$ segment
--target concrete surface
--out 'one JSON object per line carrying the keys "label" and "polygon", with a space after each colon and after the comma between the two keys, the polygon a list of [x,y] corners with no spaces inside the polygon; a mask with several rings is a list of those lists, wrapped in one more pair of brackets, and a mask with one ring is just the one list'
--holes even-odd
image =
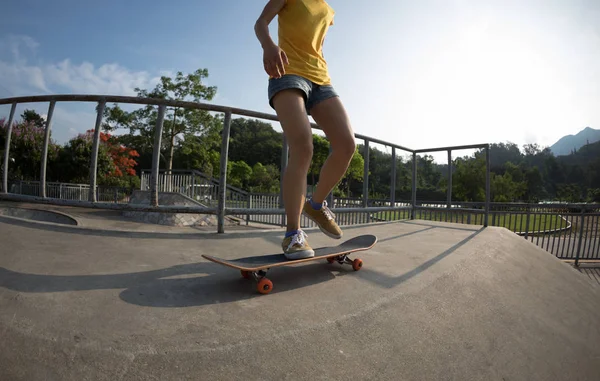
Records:
{"label": "concrete surface", "polygon": [[[282,231],[178,234],[110,231],[32,223],[4,218],[0,220],[0,380],[326,380],[335,379],[390,380],[600,380],[600,290],[590,278],[506,229],[414,221],[344,229],[347,238],[366,233],[376,234],[380,240],[372,250],[360,254],[365,266],[357,273],[347,266],[315,262],[270,270],[268,276],[275,285],[271,295],[256,294],[253,281],[242,279],[237,271],[201,259],[203,252],[230,258],[278,251]],[[317,247],[337,243],[315,230],[309,230],[310,244]]]}
{"label": "concrete surface", "polygon": [[[102,209],[77,207],[47,204],[40,204],[20,202],[4,201],[0,201],[0,208],[9,208],[32,209],[55,212],[65,214],[76,220],[79,227],[90,230],[96,230],[122,232],[131,232],[165,234],[196,234],[199,232],[216,232],[217,226],[168,226],[136,221],[132,218],[123,216],[123,211]],[[259,224],[253,222],[246,226],[244,221],[239,225],[230,225],[226,226],[226,231],[237,231],[274,229],[272,225]],[[2,219],[10,223],[27,223],[27,219],[24,218],[20,221],[9,219]],[[52,224],[47,227],[52,229]]]}
{"label": "concrete surface", "polygon": [[36,221],[47,222],[77,226],[77,220],[60,212],[51,211],[34,208],[25,208],[0,205],[0,215],[14,217]]}

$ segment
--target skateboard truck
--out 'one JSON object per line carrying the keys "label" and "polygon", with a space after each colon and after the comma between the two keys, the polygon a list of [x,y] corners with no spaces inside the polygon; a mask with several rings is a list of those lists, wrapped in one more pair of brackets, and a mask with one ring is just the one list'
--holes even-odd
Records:
{"label": "skateboard truck", "polygon": [[333,257],[328,257],[327,259],[328,263],[332,263],[336,261],[341,264],[348,264],[352,265],[353,269],[356,271],[360,270],[361,267],[362,269],[362,260],[357,258],[357,259],[352,260],[345,254],[342,255]]}
{"label": "skateboard truck", "polygon": [[257,289],[259,293],[263,294],[267,294],[272,290],[273,286],[272,282],[266,278],[266,274],[269,269],[264,269],[262,270],[254,271],[240,270],[242,277],[247,279],[252,278],[257,282]]}

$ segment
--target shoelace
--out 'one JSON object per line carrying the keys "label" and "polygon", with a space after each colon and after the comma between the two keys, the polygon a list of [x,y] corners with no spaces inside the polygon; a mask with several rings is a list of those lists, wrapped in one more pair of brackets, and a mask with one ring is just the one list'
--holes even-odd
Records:
{"label": "shoelace", "polygon": [[294,235],[289,245],[288,244],[288,248],[292,248],[295,244],[300,244],[298,245],[303,246],[304,242],[307,237],[306,233],[304,231],[300,231],[299,233]]}
{"label": "shoelace", "polygon": [[325,200],[324,199],[321,210],[325,216],[328,220],[332,220],[335,218],[335,214],[327,207],[327,201]]}

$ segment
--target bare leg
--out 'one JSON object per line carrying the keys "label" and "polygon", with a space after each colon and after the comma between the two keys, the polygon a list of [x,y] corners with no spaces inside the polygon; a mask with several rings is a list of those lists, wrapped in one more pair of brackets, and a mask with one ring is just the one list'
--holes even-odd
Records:
{"label": "bare leg", "polygon": [[300,219],[305,200],[306,180],[313,153],[313,142],[311,126],[306,113],[303,97],[299,91],[291,89],[279,92],[273,99],[273,105],[280,120],[281,125],[288,142],[290,155],[288,165],[283,176],[283,200],[287,217],[287,231],[299,230],[300,226]]}
{"label": "bare leg", "polygon": [[311,110],[311,114],[316,122],[323,130],[331,145],[332,151],[322,167],[319,178],[318,184],[312,198],[314,202],[322,203],[331,191],[344,175],[354,154],[356,145],[354,139],[354,134],[347,114],[339,97],[334,97],[321,102],[314,106]]}

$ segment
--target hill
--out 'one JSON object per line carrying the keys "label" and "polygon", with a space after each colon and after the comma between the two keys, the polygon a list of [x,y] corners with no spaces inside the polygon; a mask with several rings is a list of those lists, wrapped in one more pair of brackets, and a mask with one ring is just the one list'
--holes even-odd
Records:
{"label": "hill", "polygon": [[550,148],[552,152],[555,156],[559,156],[568,155],[572,153],[572,151],[577,150],[586,145],[600,141],[600,130],[589,128],[591,127],[587,127],[575,135],[569,135],[565,136],[560,139],[553,145]]}

